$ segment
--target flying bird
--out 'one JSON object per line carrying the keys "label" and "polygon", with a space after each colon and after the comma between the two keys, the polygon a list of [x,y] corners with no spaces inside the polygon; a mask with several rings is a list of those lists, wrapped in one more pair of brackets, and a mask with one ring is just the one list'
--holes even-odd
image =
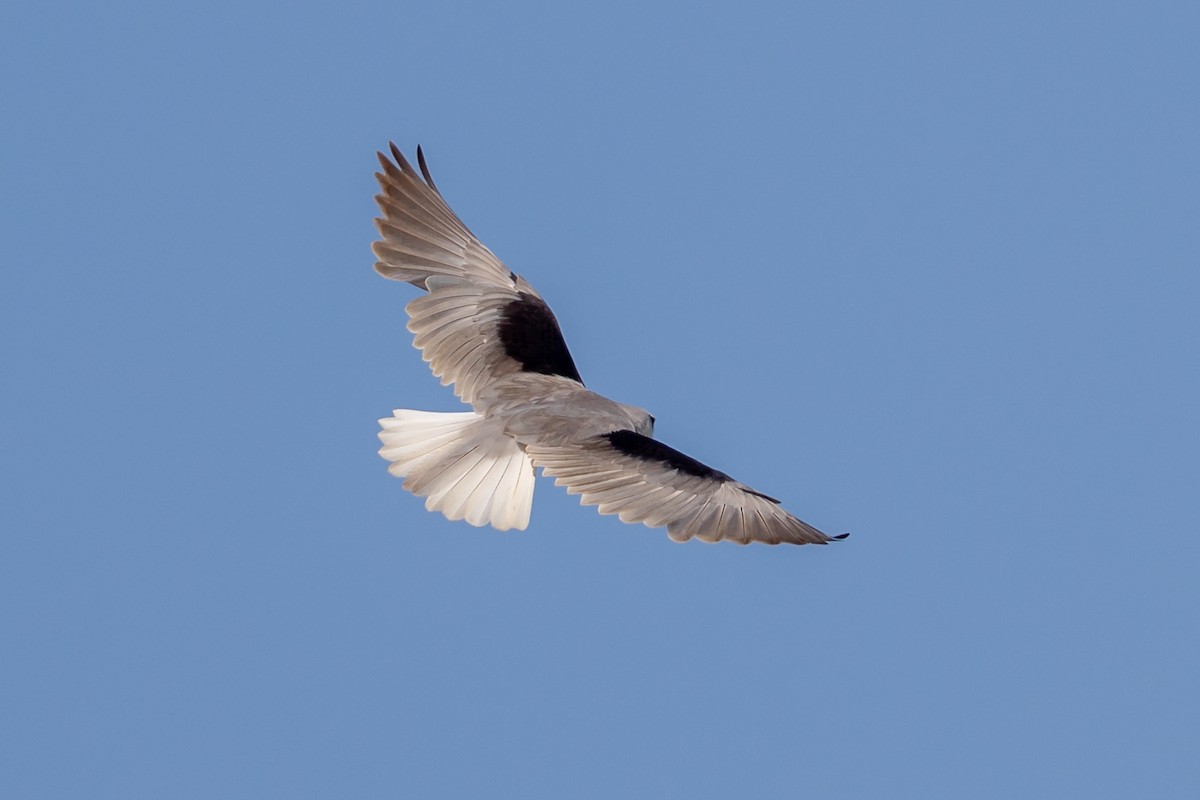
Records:
{"label": "flying bird", "polygon": [[386,278],[411,283],[427,292],[407,304],[408,328],[430,369],[473,411],[442,413],[399,409],[380,422],[381,455],[409,492],[426,499],[426,509],[477,526],[490,525],[500,530],[525,529],[530,519],[536,467],[604,514],[618,514],[621,521],[663,527],[672,540],[823,544],[846,535],[830,537],[784,510],[777,500],[652,438],[655,419],[646,410],[613,401],[586,388],[551,310],[531,284],[504,265],[455,215],[435,185],[421,149],[417,148],[418,173],[393,143],[390,157],[379,152],[381,193],[375,198],[383,215],[375,220],[382,238],[373,245],[377,271]]}

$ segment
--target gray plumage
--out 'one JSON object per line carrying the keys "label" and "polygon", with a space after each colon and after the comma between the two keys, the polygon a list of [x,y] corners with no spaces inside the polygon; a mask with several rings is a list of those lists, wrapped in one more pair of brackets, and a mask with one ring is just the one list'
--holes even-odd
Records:
{"label": "gray plumage", "polygon": [[426,508],[477,525],[524,529],[529,521],[536,467],[604,514],[618,514],[622,521],[664,527],[673,540],[827,544],[832,538],[784,511],[777,501],[651,438],[655,419],[643,409],[615,402],[585,387],[550,309],[529,282],[511,271],[467,229],[441,197],[418,147],[419,174],[393,144],[390,159],[380,152],[379,241],[374,244],[377,272],[390,279],[409,282],[427,292],[407,305],[414,342],[437,377],[474,410],[470,412],[444,413],[397,410],[381,423],[382,456],[390,462],[389,472],[405,479],[405,488],[426,499]]}

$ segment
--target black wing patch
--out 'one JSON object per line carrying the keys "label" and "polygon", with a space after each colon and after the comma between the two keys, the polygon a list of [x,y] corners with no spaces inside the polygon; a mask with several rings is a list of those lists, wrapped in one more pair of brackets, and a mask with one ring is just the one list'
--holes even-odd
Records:
{"label": "black wing patch", "polygon": [[[614,449],[628,456],[649,461],[656,461],[685,474],[722,482],[734,481],[732,477],[658,441],[629,430],[619,430],[602,435]],[[768,495],[761,493],[742,485],[742,491],[758,496],[778,505],[780,501]]]}
{"label": "black wing patch", "polygon": [[506,354],[521,364],[524,371],[548,375],[559,375],[583,384],[581,377],[570,354],[555,317],[545,302],[536,296],[521,291],[518,298],[505,305],[498,327],[499,337]]}
{"label": "black wing patch", "polygon": [[617,430],[603,435],[615,449],[624,454],[638,459],[660,462],[674,469],[689,475],[725,482],[733,479],[726,474],[712,468],[658,441],[629,430]]}

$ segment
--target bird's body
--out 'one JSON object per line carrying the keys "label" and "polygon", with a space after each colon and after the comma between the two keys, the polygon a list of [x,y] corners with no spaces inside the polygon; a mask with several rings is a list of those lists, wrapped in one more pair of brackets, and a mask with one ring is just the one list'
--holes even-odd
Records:
{"label": "bird's body", "polygon": [[375,245],[377,271],[386,277],[411,283],[428,292],[407,304],[414,341],[433,370],[474,411],[451,413],[399,410],[381,422],[382,455],[410,492],[426,498],[426,508],[475,525],[524,529],[529,522],[536,467],[603,513],[617,513],[623,521],[667,527],[672,540],[827,543],[832,538],[785,512],[775,500],[651,438],[655,419],[643,409],[618,403],[585,387],[550,308],[526,280],[512,272],[466,228],[440,196],[418,148],[419,175],[393,144],[391,160],[381,153],[379,240]]}

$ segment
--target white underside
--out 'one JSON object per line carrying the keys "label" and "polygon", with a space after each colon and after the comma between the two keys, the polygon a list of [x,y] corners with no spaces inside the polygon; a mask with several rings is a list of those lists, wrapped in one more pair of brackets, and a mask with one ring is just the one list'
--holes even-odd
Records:
{"label": "white underside", "polygon": [[390,462],[389,473],[405,479],[404,487],[417,496],[426,497],[426,509],[441,513],[451,520],[464,520],[475,526],[490,525],[500,530],[526,529],[530,518],[535,476],[531,461],[512,438],[504,434],[500,424],[473,412],[444,413],[397,409],[393,417],[380,420],[381,456]]}

